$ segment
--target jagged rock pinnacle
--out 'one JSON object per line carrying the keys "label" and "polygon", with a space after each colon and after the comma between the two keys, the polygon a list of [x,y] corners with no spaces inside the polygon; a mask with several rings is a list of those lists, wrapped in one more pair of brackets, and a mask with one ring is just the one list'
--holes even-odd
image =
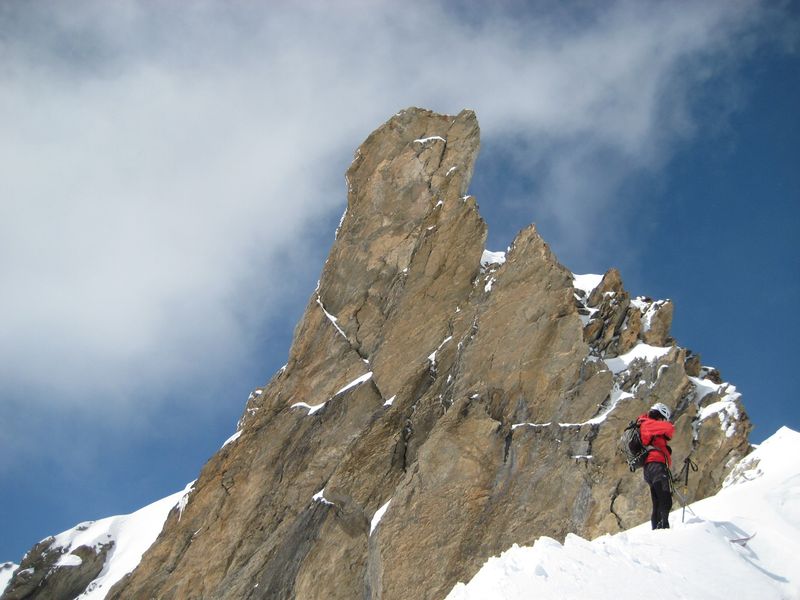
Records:
{"label": "jagged rock pinnacle", "polygon": [[286,366],[247,402],[237,436],[206,464],[182,513],[174,511],[137,569],[113,589],[108,598],[443,598],[456,582],[469,579],[488,557],[543,535],[561,538],[571,531],[588,538],[645,521],[650,508],[643,483],[616,454],[616,440],[625,425],[657,399],[673,407],[678,434],[673,444],[677,457],[696,452],[704,457],[690,493],[696,498],[717,491],[728,465],[747,451],[749,423],[736,395],[722,386],[714,387],[715,410],[709,410],[702,372],[668,336],[673,305],[629,297],[616,270],[589,289],[582,289],[531,225],[518,234],[505,258],[482,259],[487,231],[473,198],[465,195],[479,147],[479,124],[470,110],[451,117],[412,107],[397,114],[365,139],[347,173],[348,205],[320,279],[297,328]]}

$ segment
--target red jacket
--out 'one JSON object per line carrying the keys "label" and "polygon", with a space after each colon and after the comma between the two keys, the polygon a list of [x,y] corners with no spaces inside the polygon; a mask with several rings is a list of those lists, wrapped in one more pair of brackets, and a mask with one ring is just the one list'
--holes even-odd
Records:
{"label": "red jacket", "polygon": [[645,460],[645,464],[653,462],[665,462],[669,468],[671,465],[671,454],[667,444],[674,434],[674,426],[671,422],[664,420],[651,419],[647,414],[643,414],[637,420],[640,425],[640,432],[642,444],[646,446],[651,445],[658,449],[656,450],[651,450],[648,454]]}

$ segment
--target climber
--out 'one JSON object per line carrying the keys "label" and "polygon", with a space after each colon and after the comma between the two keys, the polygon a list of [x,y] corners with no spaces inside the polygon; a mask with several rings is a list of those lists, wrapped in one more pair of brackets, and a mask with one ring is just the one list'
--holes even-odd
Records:
{"label": "climber", "polygon": [[668,444],[674,434],[674,426],[669,420],[671,416],[671,411],[667,406],[660,402],[653,405],[648,413],[641,415],[637,420],[640,426],[641,441],[644,446],[650,448],[645,461],[643,472],[644,479],[650,487],[652,506],[651,524],[653,529],[664,529],[669,528],[668,516],[672,506],[671,479],[670,469],[671,463],[671,449]]}

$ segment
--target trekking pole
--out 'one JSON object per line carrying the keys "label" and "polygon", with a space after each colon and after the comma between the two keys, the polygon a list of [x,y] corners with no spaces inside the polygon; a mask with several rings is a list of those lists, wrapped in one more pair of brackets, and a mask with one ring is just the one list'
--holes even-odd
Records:
{"label": "trekking pole", "polygon": [[699,518],[698,516],[688,503],[686,499],[680,491],[673,486],[672,490],[674,494],[678,497],[684,510],[688,509],[688,510],[694,517]]}
{"label": "trekking pole", "polygon": [[[683,474],[682,471],[677,474],[673,474],[670,470],[670,475],[669,480],[671,493],[677,496],[683,508],[684,512],[686,507],[685,497],[679,492],[676,486],[676,482],[680,480]],[[683,523],[683,516],[682,521]]]}
{"label": "trekking pole", "polygon": [[685,520],[686,502],[686,498],[688,498],[688,486],[689,474],[690,470],[697,472],[698,468],[697,464],[695,463],[687,456],[684,462],[684,466],[681,475],[684,475],[683,503],[682,520],[682,524]]}

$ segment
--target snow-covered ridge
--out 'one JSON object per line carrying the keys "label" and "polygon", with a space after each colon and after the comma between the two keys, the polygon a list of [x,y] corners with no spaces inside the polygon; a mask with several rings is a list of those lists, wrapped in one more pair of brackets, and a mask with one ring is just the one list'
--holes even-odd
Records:
{"label": "snow-covered ridge", "polygon": [[[625,600],[642,600],[642,590],[658,590],[658,597],[718,599],[740,598],[777,599],[800,598],[800,572],[797,568],[797,558],[800,554],[800,458],[800,433],[784,427],[738,463],[717,495],[688,506],[683,523],[680,506],[669,516],[672,529],[651,531],[649,522],[619,534],[602,536],[590,542],[570,533],[562,544],[552,538],[541,537],[530,547],[513,546],[500,556],[491,558],[468,584],[458,583],[446,600],[502,600],[583,598]],[[638,501],[650,503],[649,496]]]}
{"label": "snow-covered ridge", "polygon": [[[170,511],[177,507],[183,512],[194,482],[183,490],[153,503],[130,514],[110,517],[95,521],[84,522],[51,538],[48,552],[56,552],[61,555],[51,569],[67,569],[82,565],[82,560],[74,551],[84,545],[99,553],[106,547],[108,552],[103,569],[76,600],[102,600],[114,584],[137,567],[144,553],[153,543],[159,534]],[[0,592],[4,590],[12,574],[3,566],[0,570]]]}

